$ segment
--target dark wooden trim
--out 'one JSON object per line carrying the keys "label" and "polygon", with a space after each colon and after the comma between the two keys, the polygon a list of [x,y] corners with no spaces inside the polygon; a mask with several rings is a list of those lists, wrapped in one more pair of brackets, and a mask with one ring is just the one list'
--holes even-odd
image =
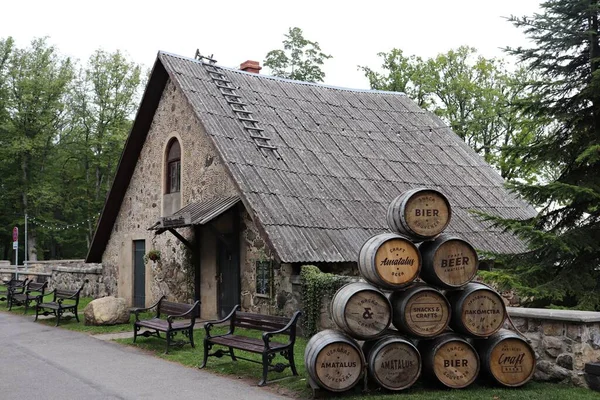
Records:
{"label": "dark wooden trim", "polygon": [[193,252],[195,249],[194,245],[191,243],[180,234],[175,230],[176,229],[171,228],[166,229],[172,234],[180,241],[189,249]]}

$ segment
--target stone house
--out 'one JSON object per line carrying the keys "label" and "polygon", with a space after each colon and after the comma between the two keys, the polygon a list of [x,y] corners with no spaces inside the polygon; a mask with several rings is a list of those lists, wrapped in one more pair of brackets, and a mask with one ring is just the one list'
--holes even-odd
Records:
{"label": "stone house", "polygon": [[[246,310],[264,313],[289,314],[299,306],[292,289],[302,264],[315,264],[328,271],[356,271],[356,256],[367,237],[387,230],[385,214],[389,201],[408,188],[427,187],[442,191],[453,205],[453,216],[448,231],[468,240],[476,249],[510,252],[523,246],[516,238],[485,225],[468,212],[472,209],[517,218],[534,216],[534,210],[503,188],[503,179],[437,117],[421,109],[402,93],[349,89],[287,80],[259,74],[260,66],[255,62],[245,62],[239,70],[221,67],[207,58],[191,59],[159,51],[86,260],[103,264],[104,272],[118,281],[118,295],[136,305],[151,304],[161,293],[183,302],[201,298],[201,318],[210,318],[227,313],[238,302]],[[144,260],[145,253],[160,250],[160,261]]]}

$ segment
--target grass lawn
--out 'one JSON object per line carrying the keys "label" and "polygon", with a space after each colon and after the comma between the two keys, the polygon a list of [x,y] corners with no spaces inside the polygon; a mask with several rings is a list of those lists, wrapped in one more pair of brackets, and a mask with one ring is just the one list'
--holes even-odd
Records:
{"label": "grass lawn", "polygon": [[[598,393],[590,390],[557,384],[530,382],[521,388],[515,389],[499,388],[481,382],[461,390],[446,390],[426,387],[422,379],[410,389],[397,393],[375,389],[375,385],[370,385],[371,391],[364,393],[358,385],[351,391],[338,394],[325,393],[317,396],[327,398],[331,397],[353,399],[379,399],[383,400],[400,398],[408,400],[444,400],[457,399],[478,400],[482,399],[497,400],[523,400],[527,399],[552,400],[567,400],[599,399]],[[194,368],[201,364],[203,352],[202,343],[205,330],[195,330],[195,350],[188,345],[178,348],[174,347],[169,350],[169,354],[164,355],[165,341],[153,337],[147,338],[142,337],[133,345],[133,339],[119,339],[118,342],[134,346],[146,350],[156,356]],[[298,337],[295,348],[295,360],[300,377],[293,377],[288,367],[283,373],[269,372],[269,379],[286,378],[267,384],[269,388],[296,398],[309,399],[313,393],[307,386],[303,357],[307,339]],[[221,358],[209,357],[206,369],[220,374],[233,376],[245,380],[251,385],[256,385],[261,377],[261,365],[241,360],[233,363],[229,357],[225,356]],[[261,356],[236,350],[236,354],[259,361]],[[259,338],[262,333],[240,329],[241,334]],[[217,327],[213,329],[214,334],[225,333],[227,329],[223,327]],[[284,362],[283,358],[279,356],[273,362]]]}

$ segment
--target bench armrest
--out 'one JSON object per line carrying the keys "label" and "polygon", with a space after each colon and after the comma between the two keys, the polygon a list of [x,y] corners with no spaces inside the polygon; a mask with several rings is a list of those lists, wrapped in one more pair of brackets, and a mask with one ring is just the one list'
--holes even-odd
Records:
{"label": "bench armrest", "polygon": [[132,310],[133,314],[134,313],[136,320],[137,321],[139,321],[139,313],[150,310],[158,306],[158,305],[165,297],[165,295],[162,295],[156,303],[148,307],[144,308],[139,307]]}
{"label": "bench armrest", "polygon": [[39,305],[41,303],[44,297],[52,295],[54,300],[57,288],[56,290],[56,288],[54,289],[48,293],[44,294],[44,296],[38,296],[36,297],[36,301]]}
{"label": "bench armrest", "polygon": [[191,307],[189,310],[184,313],[180,314],[175,314],[169,315],[167,316],[167,320],[169,324],[170,329],[171,328],[171,324],[174,318],[182,318],[186,316],[195,311],[200,302],[201,301],[196,301]]}
{"label": "bench armrest", "polygon": [[290,335],[289,333],[290,339],[288,343],[289,344],[295,343],[295,327],[298,319],[301,315],[301,311],[296,311],[288,323],[284,328],[275,331],[265,332],[263,333],[262,337],[265,344],[265,348],[269,350],[270,344],[270,338],[275,335],[279,334],[283,334],[290,329]]}
{"label": "bench armrest", "polygon": [[[236,311],[240,310],[240,306],[239,304],[233,307],[233,309],[228,316],[220,320],[209,321],[204,324],[204,327],[206,331],[206,338],[211,338],[210,331],[212,329],[213,325],[224,323],[232,319]],[[224,335],[232,334],[233,330],[230,328],[229,332]],[[220,336],[225,336],[223,335],[217,335]],[[218,337],[216,336],[211,336],[214,337]]]}

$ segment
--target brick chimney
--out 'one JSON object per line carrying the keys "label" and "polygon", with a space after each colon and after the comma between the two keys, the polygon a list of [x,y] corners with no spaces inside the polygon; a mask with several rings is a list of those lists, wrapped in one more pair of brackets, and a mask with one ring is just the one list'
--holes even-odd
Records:
{"label": "brick chimney", "polygon": [[247,60],[240,65],[240,70],[247,72],[252,73],[258,74],[262,67],[261,68],[259,61]]}

